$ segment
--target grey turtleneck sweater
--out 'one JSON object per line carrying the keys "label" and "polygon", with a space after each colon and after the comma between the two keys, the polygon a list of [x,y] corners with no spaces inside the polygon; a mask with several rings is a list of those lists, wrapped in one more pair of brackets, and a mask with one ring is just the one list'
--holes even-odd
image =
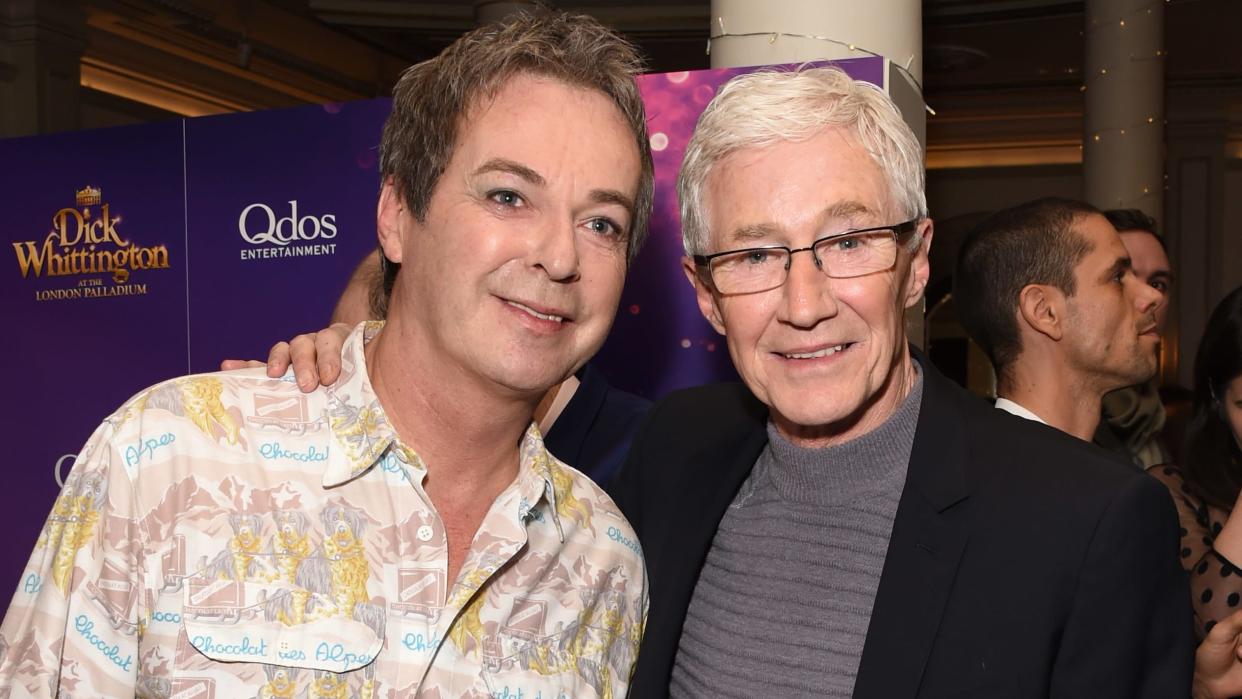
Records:
{"label": "grey turtleneck sweater", "polygon": [[851,697],[897,507],[904,486],[918,418],[923,383],[921,371],[915,385],[897,411],[881,427],[842,445],[810,449],[791,444],[769,423],[769,442],[720,523],[691,600],[673,670],[670,694],[674,698]]}

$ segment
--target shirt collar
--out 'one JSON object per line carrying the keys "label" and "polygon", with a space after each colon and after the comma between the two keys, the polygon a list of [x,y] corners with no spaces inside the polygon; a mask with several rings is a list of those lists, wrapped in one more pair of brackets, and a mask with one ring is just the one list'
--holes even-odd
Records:
{"label": "shirt collar", "polygon": [[[410,467],[411,475],[425,473],[426,467],[416,452],[401,442],[390,424],[370,382],[364,351],[364,346],[383,330],[384,321],[368,321],[355,327],[344,343],[340,376],[334,384],[323,389],[327,397],[327,417],[335,444],[329,455],[322,480],[324,488],[338,486],[362,476],[391,451],[398,451],[398,458]],[[561,510],[575,502],[572,492],[573,474],[548,453],[536,424],[532,421],[522,439],[519,450],[518,490],[521,497],[518,516],[522,519],[538,518],[533,509],[544,499],[563,541],[560,517]]]}
{"label": "shirt collar", "polygon": [[1028,409],[1006,398],[998,398],[995,403],[994,407],[1003,410],[1019,417],[1041,423],[1046,425],[1047,422]]}

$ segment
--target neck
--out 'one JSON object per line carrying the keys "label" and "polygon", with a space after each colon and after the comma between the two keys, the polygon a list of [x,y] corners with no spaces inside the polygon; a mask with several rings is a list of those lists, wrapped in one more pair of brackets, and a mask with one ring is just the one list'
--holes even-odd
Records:
{"label": "neck", "polygon": [[517,476],[520,443],[540,397],[509,393],[447,359],[426,341],[426,335],[394,319],[365,348],[367,366],[373,388],[391,424],[401,440],[415,450],[426,464],[428,484],[436,483],[436,490],[466,492],[487,484],[505,486]]}
{"label": "neck", "polygon": [[773,407],[771,415],[772,422],[782,437],[797,446],[807,448],[819,448],[844,444],[876,429],[882,425],[897,411],[916,383],[917,375],[911,355],[906,351],[903,339],[902,350],[879,390],[851,414],[840,420],[824,425],[800,425],[780,414]]}
{"label": "neck", "polygon": [[1049,358],[1041,358],[1027,351],[1003,371],[998,379],[997,394],[1033,412],[1051,426],[1085,441],[1091,441],[1099,424],[1103,392],[1081,377],[1067,374],[1064,365]]}

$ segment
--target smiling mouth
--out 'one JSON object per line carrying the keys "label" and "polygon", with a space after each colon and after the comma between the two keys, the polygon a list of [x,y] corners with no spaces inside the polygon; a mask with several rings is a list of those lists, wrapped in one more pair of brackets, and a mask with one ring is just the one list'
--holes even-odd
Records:
{"label": "smiling mouth", "polygon": [[781,353],[781,356],[787,359],[799,360],[814,359],[827,357],[843,351],[851,347],[854,343],[844,343],[840,345],[824,348],[811,352]]}
{"label": "smiling mouth", "polygon": [[558,323],[562,323],[566,320],[563,316],[547,313],[543,313],[521,303],[509,300],[504,301],[509,305],[523,311],[536,318],[546,321],[550,321]]}

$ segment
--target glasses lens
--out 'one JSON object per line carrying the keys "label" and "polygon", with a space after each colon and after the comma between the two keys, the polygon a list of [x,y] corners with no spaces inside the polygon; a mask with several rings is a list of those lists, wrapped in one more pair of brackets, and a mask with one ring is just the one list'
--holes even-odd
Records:
{"label": "glasses lens", "polygon": [[757,292],[780,286],[784,281],[788,252],[783,249],[753,249],[734,252],[713,258],[711,262],[711,273],[713,282],[719,292],[728,294]]}
{"label": "glasses lens", "polygon": [[897,251],[896,236],[892,229],[883,229],[835,236],[819,242],[815,247],[815,252],[828,276],[841,278],[860,276],[888,269],[895,263]]}

